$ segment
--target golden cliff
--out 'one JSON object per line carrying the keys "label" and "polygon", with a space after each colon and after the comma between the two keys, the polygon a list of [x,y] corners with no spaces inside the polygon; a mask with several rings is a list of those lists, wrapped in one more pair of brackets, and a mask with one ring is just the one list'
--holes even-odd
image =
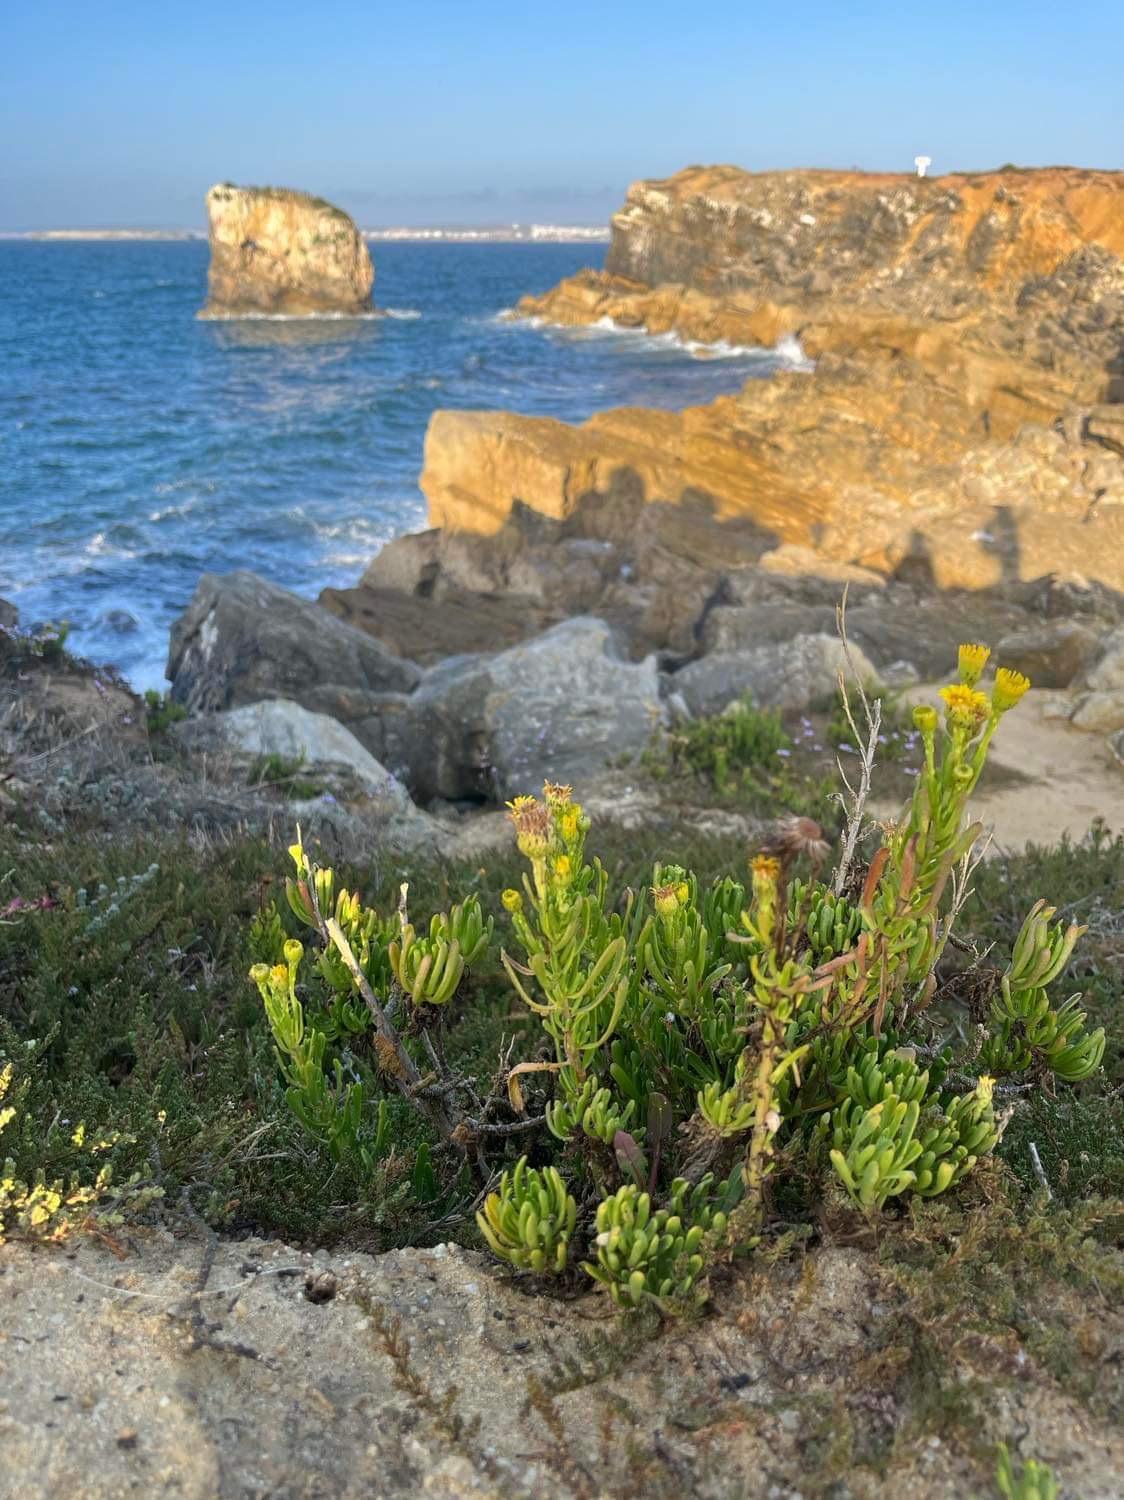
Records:
{"label": "golden cliff", "polygon": [[360,315],[370,312],[374,271],[367,247],[350,217],[325,200],[288,189],[239,187],[221,183],[207,193],[211,254],[207,303],[199,316],[206,318],[261,315],[287,316]]}
{"label": "golden cliff", "polygon": [[796,543],[832,560],[928,579],[940,587],[979,588],[1071,570],[1124,589],[1124,174],[1060,169],[998,172],[931,179],[855,173],[805,172],[753,174],[724,167],[689,169],[663,181],[636,184],[614,220],[606,272],[584,272],[542,297],[523,299],[518,312],[567,325],[611,320],[701,340],[770,345],[787,335],[797,338],[816,368],[748,382],[740,394],[675,414],[638,409],[603,412],[581,427],[505,413],[437,412],[431,424],[422,479],[433,526],[480,535],[499,532],[516,505],[561,521],[623,487],[664,516],[687,503],[694,537],[715,521],[726,549],[740,536],[747,560],[780,543]]}

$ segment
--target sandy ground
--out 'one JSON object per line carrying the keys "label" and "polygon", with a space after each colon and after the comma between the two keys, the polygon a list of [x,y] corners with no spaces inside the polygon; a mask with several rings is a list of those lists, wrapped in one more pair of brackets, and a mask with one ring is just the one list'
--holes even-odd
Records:
{"label": "sandy ground", "polygon": [[[1029,844],[1055,845],[1064,834],[1077,841],[1086,834],[1094,820],[1101,817],[1113,832],[1124,831],[1124,767],[1112,752],[1104,736],[1078,730],[1058,714],[1061,695],[1031,692],[1019,707],[1005,716],[993,740],[990,761],[995,767],[1018,774],[989,787],[985,782],[973,801],[972,811],[993,833],[993,852],[1015,853]],[[910,689],[908,701],[934,703],[939,683]],[[871,809],[877,817],[894,815],[897,806],[875,802]]]}

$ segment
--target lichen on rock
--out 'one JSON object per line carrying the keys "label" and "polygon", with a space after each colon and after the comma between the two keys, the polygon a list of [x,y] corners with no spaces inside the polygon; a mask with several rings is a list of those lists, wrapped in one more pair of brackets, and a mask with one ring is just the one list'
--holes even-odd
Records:
{"label": "lichen on rock", "polygon": [[359,316],[370,313],[374,268],[365,242],[349,215],[324,199],[289,189],[266,187],[240,187],[223,182],[207,193],[211,258],[208,282],[208,300],[199,317],[213,319],[244,316]]}

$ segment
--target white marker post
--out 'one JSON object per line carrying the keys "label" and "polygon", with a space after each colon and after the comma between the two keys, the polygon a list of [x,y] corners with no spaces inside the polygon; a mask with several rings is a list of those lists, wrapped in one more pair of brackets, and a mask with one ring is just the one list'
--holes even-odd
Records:
{"label": "white marker post", "polygon": [[931,163],[931,157],[923,155],[919,155],[914,158],[916,173],[919,178],[924,178]]}

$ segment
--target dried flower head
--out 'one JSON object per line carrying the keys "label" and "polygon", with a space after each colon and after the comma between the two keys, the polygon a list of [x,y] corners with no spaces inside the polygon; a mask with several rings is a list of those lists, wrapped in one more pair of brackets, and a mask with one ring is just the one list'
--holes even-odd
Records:
{"label": "dried flower head", "polygon": [[981,644],[961,644],[958,653],[958,662],[960,679],[963,684],[972,687],[977,683],[990,656],[990,648]]}
{"label": "dried flower head", "polygon": [[573,789],[570,784],[556,784],[544,781],[543,794],[548,803],[555,805],[564,805],[571,802]]}
{"label": "dried flower head", "polygon": [[990,716],[992,705],[987,695],[964,684],[958,683],[941,688],[939,693],[946,705],[948,722],[951,727],[973,734],[977,732]]}
{"label": "dried flower head", "polygon": [[823,863],[830,853],[830,846],[823,833],[821,826],[811,818],[792,815],[775,823],[761,849],[761,854],[775,857],[785,868],[801,855],[806,855],[813,864],[817,866]]}
{"label": "dried flower head", "polygon": [[997,714],[1002,714],[1017,704],[1029,689],[1031,685],[1029,678],[1017,670],[1000,667],[996,674],[992,697],[992,706]]}
{"label": "dried flower head", "polygon": [[544,858],[551,850],[554,840],[553,821],[550,808],[532,798],[517,798],[511,806],[510,817],[515,827],[518,847],[523,856],[533,860]]}

